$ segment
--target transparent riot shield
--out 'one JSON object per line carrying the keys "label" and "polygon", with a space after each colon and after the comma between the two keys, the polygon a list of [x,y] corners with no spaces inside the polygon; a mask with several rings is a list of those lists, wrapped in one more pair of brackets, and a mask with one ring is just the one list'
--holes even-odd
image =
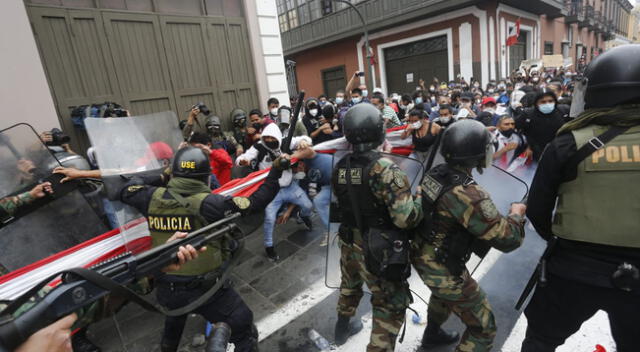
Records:
{"label": "transparent riot shield", "polygon": [[[60,183],[63,176],[51,173],[55,167],[60,166],[59,162],[41,140],[32,127],[26,124],[18,124],[0,132],[0,227],[0,275],[13,272],[5,277],[0,277],[0,299],[10,299],[13,294],[22,292],[43,279],[63,269],[86,265],[92,260],[104,255],[104,251],[89,251],[87,241],[109,231],[100,213],[100,202],[95,199],[99,192],[99,186],[90,186],[80,181]],[[26,193],[42,182],[50,182],[53,192],[44,193],[34,198]],[[114,248],[118,246],[118,239],[112,238]],[[23,270],[16,274],[17,269]],[[83,256],[77,256],[83,251]]]}
{"label": "transparent riot shield", "polygon": [[[338,236],[338,230],[341,223],[333,221],[338,218],[335,213],[338,211],[337,201],[332,192],[330,208],[330,225],[328,231],[327,258],[325,281],[326,287],[339,289],[341,280],[340,260],[341,256],[340,242]],[[411,184],[412,194],[415,194],[424,173],[423,164],[418,160],[400,155],[386,153],[382,153],[383,157],[390,159],[404,171],[407,175]],[[333,163],[334,167],[340,160],[351,152],[342,150],[336,152],[333,156]]]}
{"label": "transparent riot shield", "polygon": [[164,112],[146,115],[120,118],[90,119],[84,120],[87,132],[95,152],[96,160],[102,176],[111,206],[112,216],[116,218],[120,231],[124,237],[127,244],[127,249],[135,253],[150,248],[149,233],[145,218],[139,211],[118,201],[120,192],[133,177],[159,175],[168,167],[173,156],[179,147],[183,140],[176,115],[172,112]]}

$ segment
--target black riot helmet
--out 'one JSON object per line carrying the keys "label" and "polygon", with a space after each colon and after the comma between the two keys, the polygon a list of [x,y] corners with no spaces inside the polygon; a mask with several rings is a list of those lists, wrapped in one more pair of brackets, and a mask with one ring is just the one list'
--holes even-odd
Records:
{"label": "black riot helmet", "polygon": [[584,109],[612,107],[640,99],[640,44],[633,45],[626,45],[613,48],[595,58],[588,66],[585,71],[582,84],[586,85],[586,89],[584,97]]}
{"label": "black riot helmet", "polygon": [[363,152],[375,149],[384,142],[385,135],[384,124],[380,110],[370,104],[357,104],[349,109],[344,117],[343,128],[344,134],[348,142],[352,144],[355,152]]}
{"label": "black riot helmet", "polygon": [[211,133],[215,132],[219,132],[221,129],[221,121],[219,117],[213,115],[208,117],[205,124],[207,131]]}
{"label": "black riot helmet", "polygon": [[464,119],[453,124],[444,131],[441,152],[448,164],[455,166],[460,166],[468,168],[485,168],[490,166],[494,152],[493,138],[491,134],[482,123],[474,120]]}
{"label": "black riot helmet", "polygon": [[186,147],[179,150],[175,155],[172,166],[172,176],[177,177],[192,178],[200,180],[207,183],[211,173],[209,158],[200,148],[192,147]]}
{"label": "black riot helmet", "polygon": [[234,126],[238,128],[242,128],[246,126],[247,116],[246,112],[239,108],[235,108],[231,113],[231,119]]}

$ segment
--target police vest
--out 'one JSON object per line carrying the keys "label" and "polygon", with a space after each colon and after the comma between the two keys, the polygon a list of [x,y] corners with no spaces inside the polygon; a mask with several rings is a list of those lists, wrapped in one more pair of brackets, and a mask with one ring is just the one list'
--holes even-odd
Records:
{"label": "police vest", "polygon": [[[616,138],[578,164],[576,180],[562,184],[559,188],[557,206],[552,228],[554,234],[565,239],[607,245],[640,248],[640,233],[638,217],[640,213],[640,188],[638,184],[640,177],[640,126],[635,126]],[[592,138],[606,132],[606,126],[589,126],[572,132],[578,149],[584,145]]]}
{"label": "police vest", "polygon": [[[357,203],[362,221],[362,225],[366,228],[388,229],[394,226],[392,222],[388,211],[385,205],[375,197],[370,187],[370,178],[369,174],[373,166],[381,157],[379,153],[373,152],[352,154],[350,162],[350,168],[347,168],[347,156],[341,159],[335,167],[332,179],[333,190],[337,198],[341,214],[343,224],[351,228],[357,228],[356,216],[352,205],[349,187],[355,195],[353,198]],[[350,174],[351,180],[351,187],[347,186],[347,175]]]}
{"label": "police vest", "polygon": [[[185,232],[192,232],[207,225],[207,223],[200,213],[201,204],[208,195],[208,193],[201,193],[184,197],[188,204],[188,208],[184,206],[173,197],[163,198],[168,189],[159,187],[153,194],[148,209],[148,223],[152,239],[153,247],[164,244],[176,231]],[[199,254],[198,258],[183,265],[181,270],[170,273],[174,275],[194,276],[204,274],[220,267],[224,261],[222,257],[222,245],[221,241],[215,241],[207,245],[207,250]]]}

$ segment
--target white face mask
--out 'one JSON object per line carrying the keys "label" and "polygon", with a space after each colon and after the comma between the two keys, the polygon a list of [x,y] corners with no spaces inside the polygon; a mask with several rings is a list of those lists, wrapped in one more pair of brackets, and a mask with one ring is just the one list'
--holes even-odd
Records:
{"label": "white face mask", "polygon": [[338,104],[342,104],[344,102],[344,98],[342,97],[336,97],[335,101],[337,105]]}
{"label": "white face mask", "polygon": [[270,110],[271,115],[273,116],[277,116],[278,114],[278,108],[274,108]]}
{"label": "white face mask", "polygon": [[451,117],[447,116],[448,117],[440,117],[440,121],[445,124],[447,124],[451,121]]}
{"label": "white face mask", "polygon": [[485,112],[487,112],[492,114],[495,113],[495,109],[493,108],[486,108],[482,110]]}
{"label": "white face mask", "polygon": [[412,128],[414,129],[418,129],[422,127],[422,123],[421,121],[417,121],[417,122],[411,124]]}
{"label": "white face mask", "polygon": [[316,117],[318,114],[318,109],[312,109],[310,110],[309,111],[310,115],[314,117]]}
{"label": "white face mask", "polygon": [[294,174],[293,178],[297,180],[301,180],[305,178],[306,176],[307,175],[303,172],[298,172]]}

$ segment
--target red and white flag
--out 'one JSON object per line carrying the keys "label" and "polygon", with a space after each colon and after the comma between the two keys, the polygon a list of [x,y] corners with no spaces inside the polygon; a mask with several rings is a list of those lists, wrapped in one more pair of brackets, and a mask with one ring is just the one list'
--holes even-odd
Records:
{"label": "red and white flag", "polygon": [[518,42],[518,38],[520,34],[520,27],[521,21],[519,17],[515,24],[515,26],[510,28],[506,43],[507,46],[511,46],[517,44]]}
{"label": "red and white flag", "polygon": [[[88,267],[126,252],[139,253],[151,248],[151,239],[146,219],[140,218],[132,221],[123,227],[127,231],[124,242],[120,229],[112,230],[83,243],[2,276],[0,276],[0,300],[12,300],[35,285],[42,280],[61,271],[76,267]],[[232,180],[214,191],[212,193],[227,196],[248,196],[257,190],[267,177],[269,169],[254,172],[244,178]],[[401,126],[387,130],[385,146],[391,148],[392,153],[402,155],[408,155],[413,151],[412,138],[400,139],[403,130],[408,126]],[[349,150],[351,145],[343,137],[313,146],[316,152],[332,154],[339,150]],[[55,279],[49,286],[55,286],[61,282]]]}

